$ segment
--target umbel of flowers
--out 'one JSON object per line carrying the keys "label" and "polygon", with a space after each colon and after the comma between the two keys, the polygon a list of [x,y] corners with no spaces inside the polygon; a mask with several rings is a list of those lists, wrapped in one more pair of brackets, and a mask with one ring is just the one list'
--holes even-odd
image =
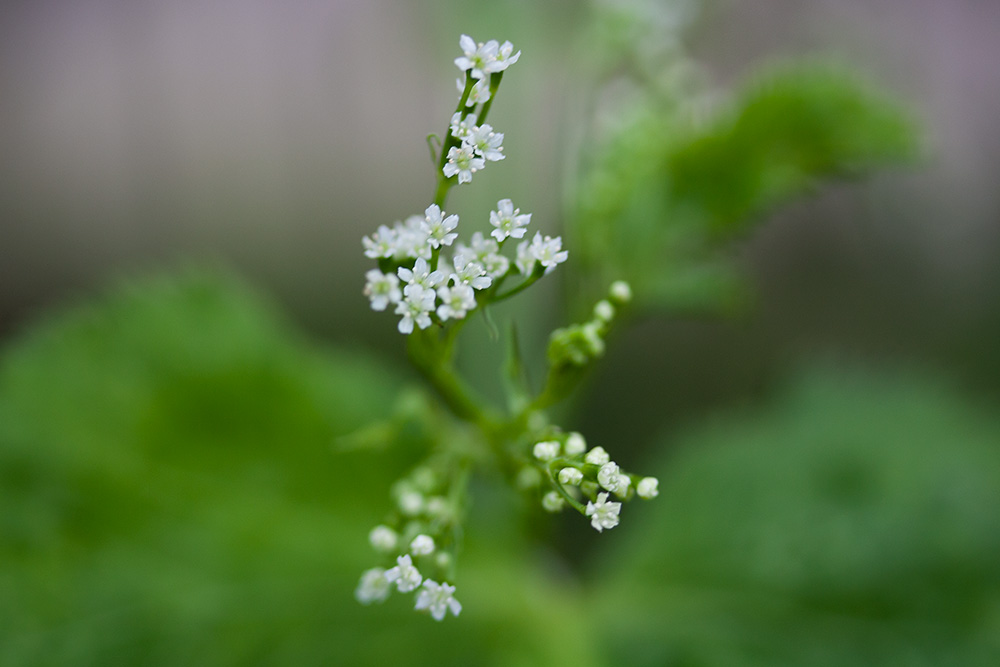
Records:
{"label": "umbel of flowers", "polygon": [[[509,42],[478,43],[463,34],[459,43],[464,54],[454,60],[466,78],[458,80],[459,100],[435,160],[437,185],[434,201],[419,213],[378,229],[362,239],[364,254],[378,265],[365,273],[364,293],[374,311],[390,311],[398,317],[397,330],[408,337],[410,358],[456,416],[477,426],[482,440],[498,455],[520,489],[539,494],[542,508],[555,513],[569,506],[585,516],[599,533],[619,524],[622,502],[637,496],[649,500],[657,495],[657,479],[626,473],[600,446],[588,449],[583,436],[548,424],[543,410],[568,394],[586,369],[601,355],[617,311],[632,299],[627,283],[613,283],[606,299],[595,304],[592,320],[553,331],[549,347],[549,373],[543,390],[532,399],[526,385],[511,400],[513,414],[503,417],[480,406],[453,371],[454,339],[462,324],[482,308],[522,292],[569,259],[561,239],[531,228],[532,213],[523,213],[509,198],[497,201],[496,208],[471,225],[442,209],[451,186],[468,184],[490,162],[504,161],[503,136],[485,122],[505,71],[521,57]],[[363,605],[386,600],[392,592],[415,594],[415,608],[439,620],[462,612],[453,584],[463,504],[472,456],[449,450],[443,446],[393,487],[394,508],[380,525],[373,528],[368,539],[382,563],[364,572],[354,594]],[[520,365],[516,353],[511,366]]]}

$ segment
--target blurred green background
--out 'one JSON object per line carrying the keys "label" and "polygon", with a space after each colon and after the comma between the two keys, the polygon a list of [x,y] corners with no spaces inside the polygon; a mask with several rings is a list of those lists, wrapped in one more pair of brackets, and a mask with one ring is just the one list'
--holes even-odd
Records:
{"label": "blurred green background", "polygon": [[[365,536],[388,507],[388,487],[421,456],[428,435],[415,427],[397,448],[336,452],[334,439],[392,413],[415,383],[390,318],[366,309],[360,235],[424,208],[434,185],[423,136],[443,130],[453,103],[458,34],[511,39],[525,53],[505,81],[490,120],[506,137],[507,159],[452,195],[448,209],[474,221],[500,197],[510,197],[544,229],[584,243],[607,210],[580,194],[581,169],[601,148],[588,132],[615,127],[635,89],[615,87],[620,70],[645,70],[613,58],[631,35],[611,20],[626,2],[509,2],[110,2],[10,2],[0,9],[0,607],[0,665],[482,664],[487,665],[1000,665],[1000,232],[995,181],[1000,155],[993,126],[1000,96],[991,68],[999,56],[1000,7],[980,2],[652,2],[651,34],[691,55],[709,86],[702,123],[679,141],[671,126],[655,125],[636,151],[662,151],[672,199],[647,197],[663,183],[626,160],[618,172],[655,181],[614,211],[619,221],[742,221],[725,228],[725,253],[697,256],[736,273],[688,273],[689,234],[662,239],[672,252],[658,269],[639,264],[624,234],[610,228],[622,265],[672,276],[653,307],[621,331],[562,425],[583,432],[628,468],[661,477],[657,501],[627,506],[621,527],[600,536],[576,516],[545,517],[489,475],[476,479],[459,571],[462,617],[435,624],[395,598],[376,608],[359,607],[351,595],[360,572],[374,563]],[[801,105],[838,89],[811,70],[790,97],[753,84],[775,64],[818,52],[863,74],[871,94],[900,99],[924,137],[915,150],[904,149],[881,114],[857,112],[848,89],[837,104]],[[586,292],[599,265],[525,296],[545,317],[523,329],[530,357],[541,358],[544,331],[567,322],[558,295]],[[746,102],[773,95],[786,109],[773,124],[765,114],[712,115],[730,88]],[[464,362],[489,387],[501,352],[494,347]],[[849,180],[851,155],[865,165],[877,154],[902,163]]]}

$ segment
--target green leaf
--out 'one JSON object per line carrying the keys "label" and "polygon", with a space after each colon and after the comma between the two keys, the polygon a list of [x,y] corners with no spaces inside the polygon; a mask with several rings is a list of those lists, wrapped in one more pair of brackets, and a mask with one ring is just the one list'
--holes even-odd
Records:
{"label": "green leaf", "polygon": [[1000,658],[1000,423],[993,412],[982,412],[938,383],[913,375],[883,376],[824,371],[802,380],[776,404],[758,414],[738,414],[687,434],[660,468],[660,496],[648,504],[626,506],[618,542],[595,566],[602,590],[594,604],[617,612],[605,617],[609,656],[629,655],[629,665],[996,665]]}

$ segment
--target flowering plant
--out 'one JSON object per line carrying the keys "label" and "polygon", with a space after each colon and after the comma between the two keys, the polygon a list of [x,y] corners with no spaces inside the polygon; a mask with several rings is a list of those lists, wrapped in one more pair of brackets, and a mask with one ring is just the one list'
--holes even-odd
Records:
{"label": "flowering plant", "polygon": [[[522,213],[509,198],[500,199],[485,224],[460,241],[459,216],[442,210],[451,187],[468,183],[491,162],[504,161],[503,135],[485,122],[506,70],[520,58],[510,42],[477,42],[463,34],[459,42],[464,53],[454,61],[466,78],[459,81],[460,97],[436,161],[437,186],[433,202],[422,213],[382,227],[363,239],[364,254],[379,265],[366,273],[364,291],[373,310],[398,314],[397,331],[408,336],[409,356],[455,417],[476,427],[471,453],[440,443],[438,449],[393,487],[394,508],[368,537],[384,563],[363,573],[355,595],[361,603],[383,602],[394,588],[399,593],[417,592],[415,608],[441,621],[449,611],[457,616],[463,608],[455,597],[455,566],[469,474],[479,458],[497,462],[519,489],[536,497],[547,512],[559,512],[568,506],[584,516],[599,533],[619,524],[622,501],[657,496],[657,479],[626,473],[601,446],[589,448],[581,433],[567,432],[550,421],[544,410],[567,395],[581,377],[580,371],[604,353],[604,340],[615,319],[617,309],[627,306],[632,296],[629,284],[616,280],[594,307],[591,320],[554,331],[550,338],[548,379],[541,391],[534,394],[522,380],[509,392],[509,410],[501,412],[485,407],[464,384],[454,369],[456,338],[463,325],[476,314],[531,287],[570,258],[561,238],[535,230],[529,241],[532,213]],[[511,361],[515,377],[523,378],[515,342]]]}

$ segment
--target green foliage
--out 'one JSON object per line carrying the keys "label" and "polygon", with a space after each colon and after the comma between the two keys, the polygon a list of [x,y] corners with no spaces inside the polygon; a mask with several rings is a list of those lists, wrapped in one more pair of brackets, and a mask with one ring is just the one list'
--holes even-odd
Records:
{"label": "green foliage", "polygon": [[679,451],[662,464],[661,495],[646,511],[624,520],[619,537],[627,540],[598,564],[603,591],[594,602],[617,613],[607,616],[608,656],[633,651],[629,665],[996,665],[1000,657],[1000,422],[965,405],[959,397],[916,377],[849,376],[826,372],[808,378],[764,413],[736,416],[682,438]]}
{"label": "green foliage", "polygon": [[601,283],[620,276],[633,284],[640,299],[680,309],[723,309],[740,304],[743,289],[728,263],[719,261],[717,254],[723,243],[746,231],[769,210],[832,177],[858,176],[878,166],[914,157],[917,135],[908,117],[895,104],[848,73],[827,65],[782,66],[759,76],[734,99],[699,123],[691,119],[705,112],[663,103],[655,95],[632,111],[632,117],[587,157],[578,189],[578,205],[574,219],[579,255],[588,272],[598,271]]}
{"label": "green foliage", "polygon": [[[237,665],[386,665],[402,659],[417,665],[424,653],[433,664],[511,664],[550,651],[535,628],[539,616],[567,606],[566,596],[526,571],[516,554],[509,519],[494,521],[486,531],[490,547],[481,546],[482,533],[470,531],[467,547],[472,573],[462,587],[469,624],[438,624],[411,611],[412,600],[392,599],[379,609],[361,608],[353,598],[353,585],[374,559],[365,535],[382,516],[388,485],[413,463],[426,444],[416,440],[392,452],[364,450],[334,452],[334,440],[392,412],[399,381],[396,374],[353,353],[320,350],[297,335],[259,297],[233,279],[210,273],[190,273],[180,279],[144,280],[115,291],[93,304],[57,314],[30,330],[5,351],[0,369],[0,618],[0,665]],[[490,641],[493,626],[525,639],[518,646]],[[560,631],[575,637],[572,609],[558,614]],[[537,611],[514,616],[503,604],[529,604]],[[510,551],[496,547],[494,538],[512,546]]]}

